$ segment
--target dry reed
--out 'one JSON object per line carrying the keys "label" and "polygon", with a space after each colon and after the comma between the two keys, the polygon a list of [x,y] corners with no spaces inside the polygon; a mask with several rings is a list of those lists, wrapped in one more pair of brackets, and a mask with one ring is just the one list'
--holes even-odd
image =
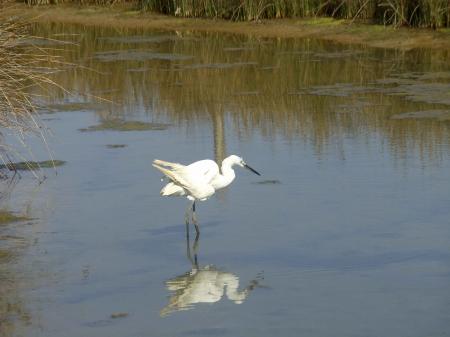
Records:
{"label": "dry reed", "polygon": [[[0,81],[0,158],[4,164],[11,163],[12,159],[19,159],[23,161],[28,161],[32,155],[27,143],[27,136],[31,135],[38,136],[47,147],[45,132],[37,116],[37,107],[36,103],[49,88],[59,88],[57,84],[51,80],[50,74],[54,72],[59,62],[58,58],[48,53],[44,48],[32,44],[33,39],[27,33],[27,24],[8,21],[0,24]],[[13,135],[23,147],[22,151],[8,141],[6,135]],[[32,94],[38,86],[41,94]],[[23,154],[23,148],[27,150],[27,154]],[[43,64],[48,65],[43,68]]]}

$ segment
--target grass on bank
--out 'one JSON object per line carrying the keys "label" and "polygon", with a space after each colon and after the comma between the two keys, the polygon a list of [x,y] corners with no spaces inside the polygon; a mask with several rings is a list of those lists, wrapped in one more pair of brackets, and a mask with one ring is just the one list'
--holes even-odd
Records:
{"label": "grass on bank", "polygon": [[21,0],[30,5],[43,5],[72,3],[82,6],[90,5],[111,6],[119,4],[132,4],[138,9],[181,17],[216,18],[238,21],[250,21],[264,19],[290,18],[327,17],[339,19],[361,20],[377,24],[400,26],[423,27],[439,28],[450,27],[450,2],[446,0]]}

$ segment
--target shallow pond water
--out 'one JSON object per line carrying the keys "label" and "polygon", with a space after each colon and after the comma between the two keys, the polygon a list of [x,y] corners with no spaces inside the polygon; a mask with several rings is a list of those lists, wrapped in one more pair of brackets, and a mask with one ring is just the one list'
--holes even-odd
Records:
{"label": "shallow pond water", "polygon": [[[35,35],[71,41],[49,50],[71,63],[84,66],[56,74],[56,80],[75,94],[71,96],[56,93],[43,103],[42,119],[51,131],[50,149],[66,165],[45,171],[47,178],[41,185],[27,171],[3,194],[2,205],[32,219],[9,226],[9,235],[23,238],[18,246],[5,239],[0,241],[13,255],[0,255],[0,315],[0,336],[78,337],[83,336],[412,336],[446,336],[450,335],[450,123],[439,111],[449,111],[450,55],[445,51],[420,50],[405,52],[340,45],[308,39],[258,39],[242,36],[90,28],[68,25],[36,25]],[[220,160],[230,154],[239,154],[263,176],[238,169],[233,185],[197,207],[202,236],[195,242],[193,228],[188,242],[183,218],[187,200],[161,198],[161,175],[150,166],[154,158],[186,163],[205,158]],[[126,129],[97,127],[117,120],[136,125],[164,125],[159,128]],[[47,159],[48,153],[36,143],[34,153],[38,160]]]}

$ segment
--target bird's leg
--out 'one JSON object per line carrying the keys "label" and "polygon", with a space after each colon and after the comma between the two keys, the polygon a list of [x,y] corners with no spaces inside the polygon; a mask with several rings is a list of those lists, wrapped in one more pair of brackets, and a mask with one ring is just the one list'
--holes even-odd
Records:
{"label": "bird's leg", "polygon": [[196,234],[196,238],[198,239],[200,233],[199,229],[198,222],[195,210],[196,210],[195,203],[195,199],[192,206],[192,220],[195,226]]}
{"label": "bird's leg", "polygon": [[198,270],[198,260],[197,256],[199,239],[199,235],[197,234],[195,238],[193,247],[194,259],[195,266]]}
{"label": "bird's leg", "polygon": [[186,227],[187,231],[186,236],[186,252],[188,260],[191,262],[192,267],[194,267],[194,260],[192,259],[191,252],[190,244],[189,233],[189,224],[187,224]]}
{"label": "bird's leg", "polygon": [[190,238],[189,231],[189,219],[187,216],[185,225],[186,227],[186,238],[189,243],[189,236]]}
{"label": "bird's leg", "polygon": [[186,209],[185,216],[185,222],[188,229],[189,223],[191,208],[193,206],[189,205],[188,206]]}

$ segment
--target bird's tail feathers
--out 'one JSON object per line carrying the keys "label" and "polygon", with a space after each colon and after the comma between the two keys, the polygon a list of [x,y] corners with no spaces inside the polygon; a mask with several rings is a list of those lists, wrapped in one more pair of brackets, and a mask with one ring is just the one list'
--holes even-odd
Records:
{"label": "bird's tail feathers", "polygon": [[185,195],[185,192],[183,188],[177,185],[172,182],[171,182],[164,186],[160,192],[161,195],[164,196],[181,196]]}
{"label": "bird's tail feathers", "polygon": [[169,162],[157,159],[156,158],[153,162],[154,165],[156,165],[168,168],[175,169],[179,169],[185,167],[184,165],[177,163]]}
{"label": "bird's tail feathers", "polygon": [[152,166],[159,170],[161,172],[167,177],[171,180],[175,182],[179,182],[180,179],[179,178],[175,172],[169,169],[159,165],[155,163],[153,163]]}

